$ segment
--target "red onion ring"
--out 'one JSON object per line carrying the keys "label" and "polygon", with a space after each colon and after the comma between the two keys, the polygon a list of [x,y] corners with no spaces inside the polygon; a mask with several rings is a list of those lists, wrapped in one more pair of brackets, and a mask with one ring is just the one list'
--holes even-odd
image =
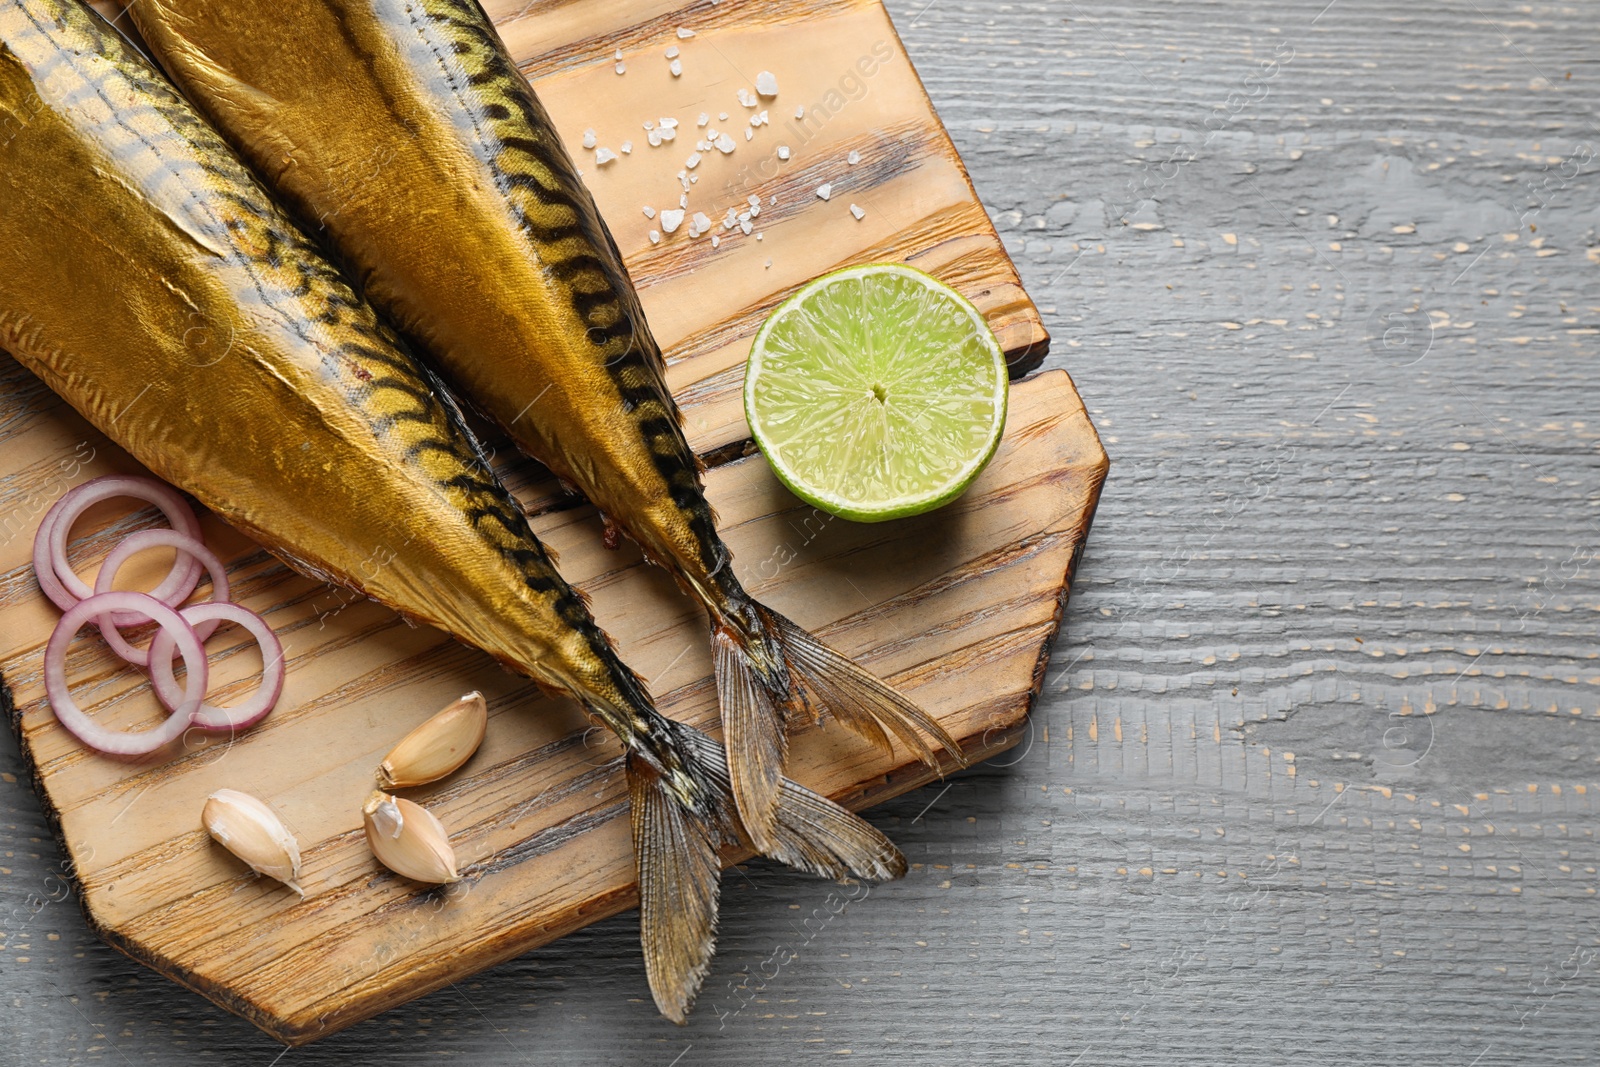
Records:
{"label": "red onion ring", "polygon": [[[92,504],[118,497],[129,497],[155,505],[171,523],[173,529],[198,541],[202,538],[199,523],[186,501],[175,490],[150,478],[111,474],[82,483],[66,493],[44,516],[34,543],[33,562],[40,588],[64,613],[95,592],[74,572],[66,556],[66,543],[73,524]],[[194,557],[179,557],[173,569],[149,595],[171,609],[184,602],[196,587],[203,565]],[[117,626],[137,626],[142,620],[135,614],[118,614],[111,621]]]}
{"label": "red onion ring", "polygon": [[[205,650],[188,622],[173,609],[148,594],[129,591],[114,591],[92,595],[67,609],[47,642],[44,657],[44,685],[52,710],[63,726],[87,745],[110,755],[137,756],[152,753],[183,736],[202,704],[209,679]],[[98,725],[73,701],[64,668],[68,645],[84,624],[112,612],[124,612],[149,619],[161,626],[161,634],[170,634],[188,669],[187,684],[175,709],[160,726],[141,732],[116,731]]]}
{"label": "red onion ring", "polygon": [[[220,559],[198,540],[175,530],[156,530],[137,531],[127,537],[104,559],[96,579],[94,592],[98,594],[110,591],[117,572],[130,557],[148,548],[165,546],[175,548],[179,553],[199,562],[210,576],[213,586],[212,599],[217,602],[228,601],[230,590],[225,568]],[[130,663],[143,667],[150,666],[150,650],[134,647],[119,633],[118,625],[103,617],[100,621],[101,632],[111,650]],[[204,643],[219,626],[218,621],[193,626],[197,639]],[[141,619],[141,624],[151,620]]]}
{"label": "red onion ring", "polygon": [[[231,602],[205,602],[182,608],[178,614],[198,632],[202,625],[216,626],[222,622],[232,622],[242,627],[256,639],[263,656],[262,678],[257,690],[250,698],[230,709],[203,704],[192,716],[192,725],[214,731],[228,731],[246,728],[261,720],[275,707],[284,683],[285,667],[282,647],[274,632],[259,615]],[[175,708],[184,695],[179,691],[172,666],[173,639],[164,628],[156,634],[149,648],[150,678],[158,698],[169,708]]]}

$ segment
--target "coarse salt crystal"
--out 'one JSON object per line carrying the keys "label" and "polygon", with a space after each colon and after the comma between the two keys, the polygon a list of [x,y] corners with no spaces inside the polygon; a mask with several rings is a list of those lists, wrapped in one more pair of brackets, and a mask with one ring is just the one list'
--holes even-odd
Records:
{"label": "coarse salt crystal", "polygon": [[803,119],[805,116],[805,109],[803,105],[797,107],[795,113],[795,119]]}
{"label": "coarse salt crystal", "polygon": [[757,106],[759,102],[757,96],[747,88],[741,87],[736,91],[736,95],[741,105],[749,108],[753,108]]}
{"label": "coarse salt crystal", "polygon": [[614,54],[614,59],[618,61],[623,60],[624,56],[622,49],[618,48]]}
{"label": "coarse salt crystal", "polygon": [[697,119],[697,125],[702,128],[707,126],[710,121],[710,114],[702,112]]}
{"label": "coarse salt crystal", "polygon": [[665,52],[665,56],[669,59],[677,58],[680,54],[680,48],[676,45],[671,45]]}
{"label": "coarse salt crystal", "polygon": [[866,211],[857,205],[853,204],[850,207],[851,214],[859,221],[864,218]]}
{"label": "coarse salt crystal", "polygon": [[665,127],[656,131],[662,141],[675,141],[677,134],[676,129],[672,127]]}
{"label": "coarse salt crystal", "polygon": [[747,141],[753,140],[754,134],[754,129],[746,129],[744,134]]}
{"label": "coarse salt crystal", "polygon": [[659,120],[658,125],[663,128],[667,128],[674,129],[678,127],[679,123],[677,119],[672,117],[664,117]]}
{"label": "coarse salt crystal", "polygon": [[747,220],[741,222],[740,227],[745,236],[751,234],[753,227],[751,222]]}
{"label": "coarse salt crystal", "polygon": [[847,158],[848,165],[854,165],[859,164],[861,157],[859,152],[855,151],[851,151]]}
{"label": "coarse salt crystal", "polygon": [[659,244],[662,236],[658,230],[653,229],[649,231],[649,238],[652,244]]}
{"label": "coarse salt crystal", "polygon": [[584,131],[582,143],[585,149],[594,149],[597,144],[597,134],[592,128]]}
{"label": "coarse salt crystal", "polygon": [[776,206],[778,202],[778,198],[775,194],[770,197],[769,202],[769,206]]}
{"label": "coarse salt crystal", "polygon": [[642,126],[645,131],[650,131],[654,129],[656,124],[652,121],[648,120],[642,123]]}
{"label": "coarse salt crystal", "polygon": [[764,240],[764,233],[759,232],[755,235],[758,242]]}
{"label": "coarse salt crystal", "polygon": [[[748,211],[740,212],[737,216],[738,221],[749,221],[752,217],[751,213]],[[730,214],[732,214],[732,209],[730,209]]]}
{"label": "coarse salt crystal", "polygon": [[758,94],[763,97],[775,97],[778,93],[778,84],[775,75],[769,71],[763,71],[756,76],[755,87]]}
{"label": "coarse salt crystal", "polygon": [[619,75],[625,74],[626,70],[626,65],[619,61],[615,66],[615,73]]}
{"label": "coarse salt crystal", "polygon": [[723,154],[731,154],[736,148],[736,144],[731,137],[723,133],[715,142],[715,147]]}
{"label": "coarse salt crystal", "polygon": [[759,115],[752,115],[749,120],[749,125],[752,127],[759,127],[761,123]]}
{"label": "coarse salt crystal", "polygon": [[759,207],[762,199],[757,195],[751,194],[753,195],[748,196],[747,201],[752,207]]}
{"label": "coarse salt crystal", "polygon": [[687,168],[692,169],[698,166],[702,158],[700,151],[696,151],[687,158],[686,163]]}
{"label": "coarse salt crystal", "polygon": [[727,121],[729,118],[729,113],[724,111],[725,112],[719,112],[719,118],[723,121]]}
{"label": "coarse salt crystal", "polygon": [[791,152],[789,146],[785,145],[780,145],[777,150],[778,159],[785,161],[790,160]]}
{"label": "coarse salt crystal", "polygon": [[773,263],[772,259],[768,258],[765,264],[766,269],[770,269],[772,267]]}
{"label": "coarse salt crystal", "polygon": [[695,36],[695,32],[679,26],[676,31],[677,37],[681,39],[687,39]]}
{"label": "coarse salt crystal", "polygon": [[648,143],[653,147],[658,147],[662,144],[661,132],[652,129],[648,135]]}
{"label": "coarse salt crystal", "polygon": [[596,150],[595,161],[597,165],[604,165],[618,158],[615,152],[608,148],[603,147]]}
{"label": "coarse salt crystal", "polygon": [[703,139],[696,142],[696,150],[700,152],[710,151],[713,146],[710,142]]}
{"label": "coarse salt crystal", "polygon": [[720,246],[720,237],[716,235],[713,235],[711,241],[712,246],[714,249]]}
{"label": "coarse salt crystal", "polygon": [[697,184],[699,180],[699,175],[691,175],[689,179],[691,184]]}
{"label": "coarse salt crystal", "polygon": [[688,196],[687,191],[680,196],[680,208],[686,208],[687,206]]}
{"label": "coarse salt crystal", "polygon": [[683,68],[681,60],[677,59],[673,59],[669,64],[669,72],[674,77],[681,77]]}
{"label": "coarse salt crystal", "polygon": [[680,227],[684,220],[685,212],[681,210],[670,209],[660,212],[661,228],[667,233],[673,233]]}
{"label": "coarse salt crystal", "polygon": [[760,125],[770,125],[770,116],[769,111],[764,109],[759,113]]}
{"label": "coarse salt crystal", "polygon": [[708,231],[711,227],[710,219],[702,212],[697,212],[693,217],[693,225],[702,233]]}
{"label": "coarse salt crystal", "polygon": [[625,154],[631,154],[633,147],[632,141],[623,141],[620,146],[620,151]]}
{"label": "coarse salt crystal", "polygon": [[825,183],[816,189],[816,195],[823,200],[827,200],[831,199],[832,187],[831,183]]}
{"label": "coarse salt crystal", "polygon": [[761,210],[761,206],[757,205],[750,209],[750,213],[751,218],[759,217]]}
{"label": "coarse salt crystal", "polygon": [[643,213],[647,219],[654,219],[656,216],[656,210],[650,206],[646,206],[642,208]]}

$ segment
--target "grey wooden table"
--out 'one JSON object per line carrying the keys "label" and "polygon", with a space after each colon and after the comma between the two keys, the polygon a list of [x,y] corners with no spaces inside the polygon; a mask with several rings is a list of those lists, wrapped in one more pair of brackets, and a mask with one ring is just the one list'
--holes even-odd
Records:
{"label": "grey wooden table", "polygon": [[758,865],[728,878],[722,950],[690,1027],[663,1024],[645,999],[633,916],[623,916],[313,1046],[286,1052],[250,1027],[124,959],[92,938],[58,876],[60,864],[8,733],[0,732],[0,1064],[529,1064],[968,1063],[983,1055],[1028,1064],[1600,1063],[1600,579],[1600,373],[1591,354],[1600,332],[1596,11],[1588,6],[1423,0],[1401,7],[1369,0],[983,4],[894,0],[897,21],[1057,342],[1049,363],[1074,373],[1114,462],[1030,739],[1006,759],[880,808],[874,816],[916,864],[909,877],[833,910],[828,886]]}

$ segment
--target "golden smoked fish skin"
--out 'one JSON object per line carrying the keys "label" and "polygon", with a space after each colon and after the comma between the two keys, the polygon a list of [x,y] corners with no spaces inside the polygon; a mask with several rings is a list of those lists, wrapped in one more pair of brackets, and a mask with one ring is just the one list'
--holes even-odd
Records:
{"label": "golden smoked fish skin", "polygon": [[578,488],[710,612],[719,698],[739,813],[758,846],[769,842],[787,750],[786,729],[825,711],[887,750],[891,731],[928,764],[940,765],[918,731],[932,735],[961,763],[960,746],[926,712],[743,591],[701,488],[699,466],[665,381],[663,360],[618,251],[548,116],[476,0],[137,0],[128,10],[160,62],[279,194],[361,274],[368,297],[468,399],[507,429],[519,446]]}
{"label": "golden smoked fish skin", "polygon": [[290,219],[279,211],[223,141],[126,45],[77,6],[46,0],[4,0],[0,13],[0,343],[140,461],[305,570],[355,588],[413,617],[438,626],[555,687],[605,694],[617,708],[628,703],[607,677],[610,649],[578,598],[559,576],[439,388]]}
{"label": "golden smoked fish skin", "polygon": [[[717,916],[721,850],[739,837],[723,748],[702,733],[662,717],[551,560],[465,427],[449,395],[264,191],[226,145],[140,56],[76,0],[0,0],[0,343],[101,430],[142,462],[303,570],[348,585],[466,641],[576,699],[622,741],[641,901],[641,935],[651,990],[665,1015],[683,1022],[710,962]],[[904,872],[904,858],[876,828],[787,779],[780,784],[778,831],[757,847],[780,862],[832,877],[893,878]]]}

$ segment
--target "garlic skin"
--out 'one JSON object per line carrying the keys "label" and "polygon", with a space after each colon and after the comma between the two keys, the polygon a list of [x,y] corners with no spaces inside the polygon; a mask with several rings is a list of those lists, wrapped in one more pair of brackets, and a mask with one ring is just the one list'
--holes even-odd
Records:
{"label": "garlic skin", "polygon": [[487,729],[487,705],[482,693],[474,691],[456,700],[406,735],[384,759],[377,773],[377,782],[385,789],[407,788],[429,784],[448,776],[467,762],[482,743]]}
{"label": "garlic skin", "polygon": [[273,810],[254,796],[233,789],[220,789],[209,796],[202,811],[202,823],[212,838],[258,873],[277,880],[304,898],[304,891],[298,883],[301,867],[301,859],[296,839]]}
{"label": "garlic skin", "polygon": [[454,853],[444,827],[432,813],[414,802],[374,790],[363,807],[365,833],[372,852],[381,863],[396,873],[416,881],[432,884],[445,884],[460,881]]}

